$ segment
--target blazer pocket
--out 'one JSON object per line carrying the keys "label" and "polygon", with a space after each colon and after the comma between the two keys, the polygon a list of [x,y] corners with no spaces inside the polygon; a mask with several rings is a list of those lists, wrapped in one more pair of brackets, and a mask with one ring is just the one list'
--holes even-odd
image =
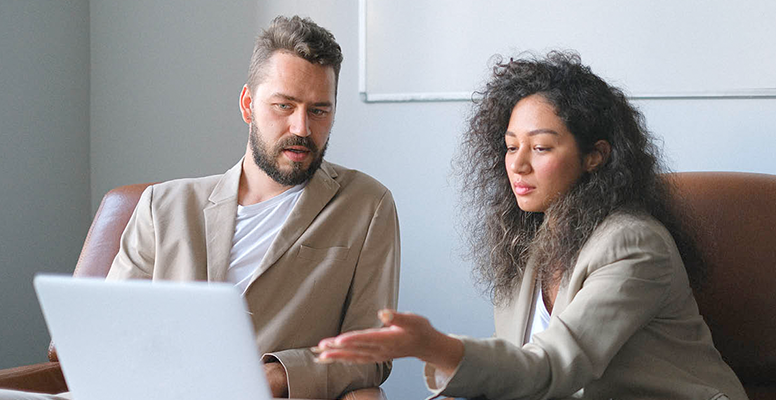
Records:
{"label": "blazer pocket", "polygon": [[299,250],[298,257],[299,258],[307,260],[318,261],[329,259],[341,261],[347,259],[349,248],[347,247],[314,248],[306,245],[301,245]]}

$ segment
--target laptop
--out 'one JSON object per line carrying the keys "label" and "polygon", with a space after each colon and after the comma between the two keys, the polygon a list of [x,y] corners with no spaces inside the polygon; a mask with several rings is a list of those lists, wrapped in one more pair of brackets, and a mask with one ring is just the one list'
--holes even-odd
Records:
{"label": "laptop", "polygon": [[34,285],[48,328],[56,347],[64,376],[74,399],[80,400],[231,399],[271,400],[271,394],[267,384],[246,305],[238,290],[233,285],[224,283],[127,281],[111,282],[95,278],[75,278],[68,276],[39,275],[34,278]]}

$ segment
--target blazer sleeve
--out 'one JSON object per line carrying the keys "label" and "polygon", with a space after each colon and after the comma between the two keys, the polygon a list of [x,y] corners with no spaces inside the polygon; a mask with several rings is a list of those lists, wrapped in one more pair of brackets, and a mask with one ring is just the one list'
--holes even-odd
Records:
{"label": "blazer sleeve", "polygon": [[121,237],[119,250],[112,264],[106,279],[111,280],[142,279],[151,279],[153,274],[156,246],[154,225],[152,212],[153,184],[144,190],[132,215]]}
{"label": "blazer sleeve", "polygon": [[465,353],[458,370],[446,385],[433,391],[435,395],[462,397],[484,396],[491,400],[506,399],[539,399],[560,397],[572,395],[592,380],[600,378],[612,359],[629,338],[657,315],[668,295],[676,268],[676,251],[673,242],[668,243],[662,231],[649,224],[638,223],[634,226],[619,225],[591,238],[580,254],[571,279],[573,286],[575,277],[581,281],[579,289],[563,311],[553,316],[547,329],[533,337],[535,341],[520,347],[502,339],[479,340],[463,337]]}
{"label": "blazer sleeve", "polygon": [[[353,278],[346,300],[340,333],[376,327],[380,324],[376,314],[379,310],[385,308],[396,308],[397,304],[400,266],[400,239],[398,219],[394,201],[390,192],[386,189],[375,210],[369,225],[358,259]],[[379,386],[389,375],[392,365],[390,361],[374,364],[359,365],[333,364],[320,364],[315,362],[315,356],[308,348],[279,351],[265,354],[264,359],[273,357],[283,364],[287,372],[290,398],[336,398],[346,392],[362,388]]]}

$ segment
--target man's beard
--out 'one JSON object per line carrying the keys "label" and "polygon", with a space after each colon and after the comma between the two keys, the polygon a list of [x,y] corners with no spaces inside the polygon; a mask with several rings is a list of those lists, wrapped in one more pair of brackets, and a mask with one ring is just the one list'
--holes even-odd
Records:
{"label": "man's beard", "polygon": [[[309,180],[321,165],[326,150],[328,145],[328,138],[320,153],[316,144],[308,137],[303,137],[291,135],[287,138],[280,141],[271,149],[267,149],[267,143],[261,138],[259,130],[254,121],[250,122],[250,130],[249,143],[255,163],[262,170],[272,179],[279,184],[286,186],[293,186],[301,184]],[[281,171],[279,167],[278,159],[284,149],[291,146],[302,146],[307,148],[310,152],[312,160],[306,169],[303,162],[295,162],[291,161],[291,171]]]}

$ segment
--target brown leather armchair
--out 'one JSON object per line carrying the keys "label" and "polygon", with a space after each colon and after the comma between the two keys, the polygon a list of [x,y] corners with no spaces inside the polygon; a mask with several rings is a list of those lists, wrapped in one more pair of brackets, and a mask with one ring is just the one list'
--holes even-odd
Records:
{"label": "brown leather armchair", "polygon": [[687,172],[668,175],[676,182],[679,199],[683,198],[688,206],[685,214],[697,238],[698,244],[710,270],[706,285],[695,293],[700,311],[710,328],[715,345],[743,383],[749,397],[753,400],[776,398],[776,175],[730,172]]}
{"label": "brown leather armchair", "polygon": [[[120,237],[144,189],[151,184],[147,183],[123,186],[113,189],[104,196],[87,235],[74,272],[74,276],[90,276],[105,277],[119,248]],[[32,365],[0,370],[0,388],[47,393],[60,393],[68,390],[58,360],[55,348],[51,343],[48,352],[49,362]],[[381,388],[367,388],[345,394],[341,399],[348,400],[387,400]]]}

